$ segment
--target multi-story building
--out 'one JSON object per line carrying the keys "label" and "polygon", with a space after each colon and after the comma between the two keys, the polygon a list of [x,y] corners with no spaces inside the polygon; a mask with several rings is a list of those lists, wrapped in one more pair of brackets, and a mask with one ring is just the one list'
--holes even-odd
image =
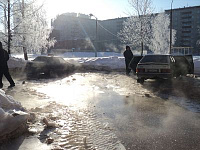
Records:
{"label": "multi-story building", "polygon": [[[200,6],[196,6],[194,7],[187,7],[175,9],[172,9],[172,28],[176,30],[177,31],[176,36],[176,41],[174,46],[177,47],[191,47],[194,49],[194,53],[198,53],[199,54],[200,47],[197,43],[198,40],[200,40],[200,33],[198,32],[198,28],[200,28]],[[166,10],[165,12],[170,15],[171,10]]]}
{"label": "multi-story building", "polygon": [[[78,14],[74,13],[67,13],[59,16],[54,20],[52,21],[52,25],[54,29],[52,36],[54,36],[58,42],[55,46],[55,48],[71,49],[74,48],[81,50],[91,49],[91,50],[95,48],[100,51],[112,50],[116,50],[120,51],[122,44],[117,37],[118,32],[123,28],[123,22],[128,18],[119,18],[104,20],[99,20],[96,28],[96,20],[91,18],[89,15]],[[177,31],[176,37],[176,41],[174,47],[192,47],[194,50],[194,52],[200,54],[200,45],[197,45],[197,41],[200,40],[200,34],[197,29],[200,28],[200,6],[196,6],[194,7],[187,7],[175,9],[172,10],[172,24],[173,28]],[[171,10],[166,10],[165,12],[170,15]]]}
{"label": "multi-story building", "polygon": [[[54,48],[57,49],[70,49],[74,48],[77,50],[91,50],[95,48],[100,51],[111,50],[115,47],[115,49],[121,44],[118,38],[117,37],[117,33],[122,29],[123,25],[122,25],[126,18],[120,18],[105,20],[104,21],[93,19],[88,15],[72,13],[68,13],[60,15],[54,20],[52,20],[52,23],[53,31],[51,36],[56,38],[57,42]],[[96,25],[97,22],[97,27]]]}

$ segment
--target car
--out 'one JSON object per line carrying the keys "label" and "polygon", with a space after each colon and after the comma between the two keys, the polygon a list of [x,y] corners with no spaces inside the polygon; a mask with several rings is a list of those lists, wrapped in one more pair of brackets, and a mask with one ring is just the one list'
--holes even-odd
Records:
{"label": "car", "polygon": [[27,78],[40,78],[44,77],[47,78],[51,77],[60,76],[67,74],[68,74],[74,70],[74,65],[70,63],[65,61],[62,57],[50,56],[39,56],[34,59],[34,60],[27,63],[25,69],[27,76]]}
{"label": "car", "polygon": [[143,56],[134,55],[130,63],[129,64],[129,68],[132,69],[133,72],[136,73],[136,69],[137,65],[139,62],[143,57]]}
{"label": "car", "polygon": [[160,78],[165,79],[173,78],[174,77],[185,76],[188,74],[193,74],[194,72],[194,65],[192,57],[192,55],[185,56],[183,55],[144,55],[137,65],[136,69],[137,79],[138,77],[137,81],[140,83],[142,83],[147,79],[156,79]]}

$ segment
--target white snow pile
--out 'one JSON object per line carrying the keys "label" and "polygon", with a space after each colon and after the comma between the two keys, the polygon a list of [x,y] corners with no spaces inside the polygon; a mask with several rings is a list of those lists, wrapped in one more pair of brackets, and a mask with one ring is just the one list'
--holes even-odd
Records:
{"label": "white snow pile", "polygon": [[13,98],[13,97],[6,95],[4,91],[0,89],[0,141],[6,137],[3,137],[8,135],[19,128],[21,126],[26,123],[27,120],[29,115],[28,114],[24,112],[24,109],[20,103],[15,101]]}
{"label": "white snow pile", "polygon": [[8,61],[8,67],[11,68],[24,68],[26,65],[26,61],[24,59],[18,58],[10,57]]}
{"label": "white snow pile", "polygon": [[[124,59],[123,54],[119,53],[109,52],[98,52],[97,55],[99,57],[94,57],[95,53],[93,52],[67,52],[65,53],[58,56],[60,56],[64,58],[65,60],[69,60],[70,62],[87,66],[97,67],[103,67],[113,69],[121,69],[125,68],[125,63]],[[18,57],[16,58],[11,57],[8,63],[9,68],[18,68],[23,67],[26,65],[26,61],[22,59],[23,57],[22,53],[20,56],[20,54],[18,55],[13,55],[14,57]],[[193,56],[194,64],[194,73],[198,75],[200,75],[200,56]],[[40,55],[33,55],[29,54],[30,61],[36,57]]]}
{"label": "white snow pile", "polygon": [[194,66],[194,74],[200,75],[200,57],[198,56],[193,56]]}
{"label": "white snow pile", "polygon": [[[93,52],[67,52],[59,56],[66,58],[76,58],[91,57],[95,57],[95,53]],[[121,57],[124,56],[120,53],[112,52],[97,52],[97,57],[103,57],[116,56]]]}
{"label": "white snow pile", "polygon": [[101,57],[85,58],[81,58],[77,60],[80,64],[88,66],[101,67],[106,67],[112,69],[120,69],[125,68],[125,62],[123,57],[116,57],[110,56],[112,57]]}

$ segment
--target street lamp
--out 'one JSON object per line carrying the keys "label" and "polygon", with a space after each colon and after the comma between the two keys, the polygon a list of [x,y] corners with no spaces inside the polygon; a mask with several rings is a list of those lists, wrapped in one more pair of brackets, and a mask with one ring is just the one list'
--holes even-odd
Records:
{"label": "street lamp", "polygon": [[170,55],[172,52],[172,8],[173,0],[172,0],[171,4],[170,17]]}
{"label": "street lamp", "polygon": [[96,21],[96,44],[95,53],[95,57],[97,57],[97,49],[96,51],[97,45],[97,19],[98,21],[97,16],[96,18],[93,14],[89,14],[90,17],[93,17],[91,16],[95,17]]}

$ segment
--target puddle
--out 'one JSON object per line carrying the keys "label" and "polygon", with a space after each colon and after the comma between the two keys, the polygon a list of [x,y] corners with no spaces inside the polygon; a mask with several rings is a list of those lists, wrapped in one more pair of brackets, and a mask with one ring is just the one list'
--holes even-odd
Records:
{"label": "puddle", "polygon": [[[80,149],[86,147],[89,149],[113,149],[125,146],[128,149],[191,149],[189,148],[198,149],[200,145],[199,141],[200,137],[200,122],[198,114],[186,110],[168,100],[156,97],[154,94],[145,89],[133,79],[124,75],[116,74],[111,74],[91,73],[85,74],[78,73],[63,79],[56,80],[36,81],[27,83],[28,88],[21,88],[26,90],[19,93],[26,97],[21,101],[23,105],[33,106],[30,102],[34,103],[40,101],[49,104],[49,102],[55,101],[55,104],[51,103],[51,105],[45,109],[48,112],[38,112],[40,120],[45,116],[51,121],[55,121],[60,127],[49,133],[48,135],[55,139],[54,146],[59,146],[65,149]],[[55,115],[59,118],[55,120],[50,119]],[[44,136],[40,136],[45,141]]]}

